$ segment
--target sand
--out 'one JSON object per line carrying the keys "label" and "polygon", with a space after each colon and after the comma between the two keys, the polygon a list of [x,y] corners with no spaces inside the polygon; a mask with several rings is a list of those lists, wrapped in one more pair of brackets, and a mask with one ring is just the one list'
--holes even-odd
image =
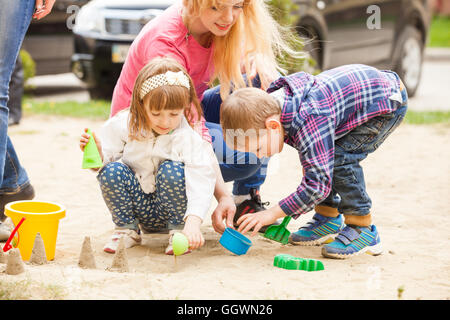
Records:
{"label": "sand", "polygon": [[5,269],[6,274],[11,275],[17,275],[22,273],[25,271],[24,264],[21,257],[19,249],[15,248],[8,250],[7,257],[6,271]]}
{"label": "sand", "polygon": [[79,267],[87,269],[94,269],[96,268],[95,257],[91,246],[90,237],[85,237],[82,245],[80,254],[78,264]]}
{"label": "sand", "polygon": [[47,261],[44,243],[40,233],[37,233],[35,239],[32,251],[29,262],[32,264],[41,265],[42,265],[48,262]]}
{"label": "sand", "polygon": [[3,247],[4,246],[0,245],[0,263],[6,263],[7,259],[5,253],[3,251]]}
{"label": "sand", "polygon": [[120,238],[119,243],[113,258],[112,264],[110,268],[107,269],[110,271],[125,272],[129,272],[128,256],[127,253],[125,246],[124,238]]}
{"label": "sand", "polygon": [[[214,232],[209,218],[201,226],[207,244],[191,253],[177,257],[177,266],[174,265],[174,257],[165,255],[164,250],[167,245],[168,235],[145,235],[142,245],[127,249],[130,272],[123,273],[106,271],[115,256],[101,251],[114,229],[108,209],[104,203],[94,174],[81,168],[82,154],[78,146],[79,137],[84,127],[99,128],[103,122],[41,116],[24,118],[20,125],[10,128],[10,136],[36,190],[37,199],[54,201],[67,206],[67,216],[60,221],[55,260],[41,266],[28,266],[23,274],[12,277],[0,272],[0,281],[15,281],[28,278],[37,283],[62,287],[65,299],[397,299],[399,289],[403,288],[402,299],[450,299],[450,255],[449,250],[450,208],[450,128],[441,126],[415,126],[403,124],[378,150],[363,162],[369,194],[372,198],[374,222],[379,230],[385,253],[377,257],[361,255],[349,260],[335,260],[321,257],[320,247],[285,246],[259,236],[252,237],[253,245],[246,255],[234,256],[218,243],[220,235]],[[286,145],[283,153],[270,161],[268,178],[261,191],[263,200],[275,203],[295,190],[301,178],[301,169],[296,151]],[[273,266],[273,258],[282,252],[297,257],[317,259],[323,262],[325,270],[314,272],[281,269]],[[90,236],[98,269],[81,269],[77,265],[84,236]],[[310,213],[290,222],[288,229],[293,232],[312,217]],[[43,297],[36,294],[31,298],[38,299]]]}

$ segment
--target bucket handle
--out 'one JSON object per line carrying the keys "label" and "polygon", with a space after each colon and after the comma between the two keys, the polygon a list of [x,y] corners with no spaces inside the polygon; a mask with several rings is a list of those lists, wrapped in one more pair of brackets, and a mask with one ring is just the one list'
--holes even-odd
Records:
{"label": "bucket handle", "polygon": [[18,229],[24,221],[25,219],[25,217],[23,217],[11,233],[11,234],[8,239],[3,248],[3,251],[6,252],[13,248],[11,244],[10,244],[14,236]]}

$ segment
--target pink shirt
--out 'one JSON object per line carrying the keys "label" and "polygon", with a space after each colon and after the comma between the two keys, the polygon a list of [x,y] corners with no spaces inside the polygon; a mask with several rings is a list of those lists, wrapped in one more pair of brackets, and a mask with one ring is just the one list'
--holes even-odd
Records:
{"label": "pink shirt", "polygon": [[[201,101],[204,92],[208,87],[207,83],[209,82],[213,72],[213,45],[209,48],[202,47],[190,34],[188,37],[188,31],[182,20],[181,12],[183,5],[179,2],[171,6],[160,15],[146,24],[133,42],[130,48],[119,78],[113,93],[110,117],[112,117],[119,111],[129,107],[135,81],[140,70],[155,57],[161,57],[168,56],[175,59],[184,66],[194,83],[198,98]],[[200,122],[195,124],[196,131],[200,133],[203,138],[211,143],[211,138],[205,125],[205,119],[202,117]],[[197,113],[193,107],[192,114],[197,118]]]}

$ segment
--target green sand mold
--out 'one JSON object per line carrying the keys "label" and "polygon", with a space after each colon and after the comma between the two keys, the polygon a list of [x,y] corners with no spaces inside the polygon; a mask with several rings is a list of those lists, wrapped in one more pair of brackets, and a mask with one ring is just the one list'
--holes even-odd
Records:
{"label": "green sand mold", "polygon": [[82,168],[85,169],[98,168],[102,167],[103,163],[98,149],[91,130],[89,128],[86,133],[90,135],[88,142],[85,147],[83,155]]}
{"label": "green sand mold", "polygon": [[322,262],[318,260],[312,259],[294,257],[290,255],[286,254],[277,254],[274,259],[274,266],[290,270],[302,270],[310,272],[311,271],[317,271],[324,270],[324,266]]}

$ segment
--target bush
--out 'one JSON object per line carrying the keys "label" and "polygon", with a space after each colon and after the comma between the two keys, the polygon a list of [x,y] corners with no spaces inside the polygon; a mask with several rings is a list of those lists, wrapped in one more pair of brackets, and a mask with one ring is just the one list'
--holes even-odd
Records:
{"label": "bush", "polygon": [[268,0],[267,3],[274,19],[285,29],[288,44],[290,45],[292,49],[298,52],[302,52],[305,56],[301,57],[293,57],[285,53],[278,57],[278,61],[281,66],[288,71],[288,74],[301,71],[304,71],[312,73],[318,73],[314,68],[317,64],[315,60],[311,58],[308,54],[303,51],[303,41],[296,31],[295,26],[300,17],[294,13],[298,10],[298,6],[290,0]]}
{"label": "bush", "polygon": [[34,61],[31,56],[27,51],[22,49],[21,51],[20,49],[20,59],[21,57],[24,73],[24,84],[26,88],[26,83],[28,79],[34,77],[36,72],[36,66]]}

